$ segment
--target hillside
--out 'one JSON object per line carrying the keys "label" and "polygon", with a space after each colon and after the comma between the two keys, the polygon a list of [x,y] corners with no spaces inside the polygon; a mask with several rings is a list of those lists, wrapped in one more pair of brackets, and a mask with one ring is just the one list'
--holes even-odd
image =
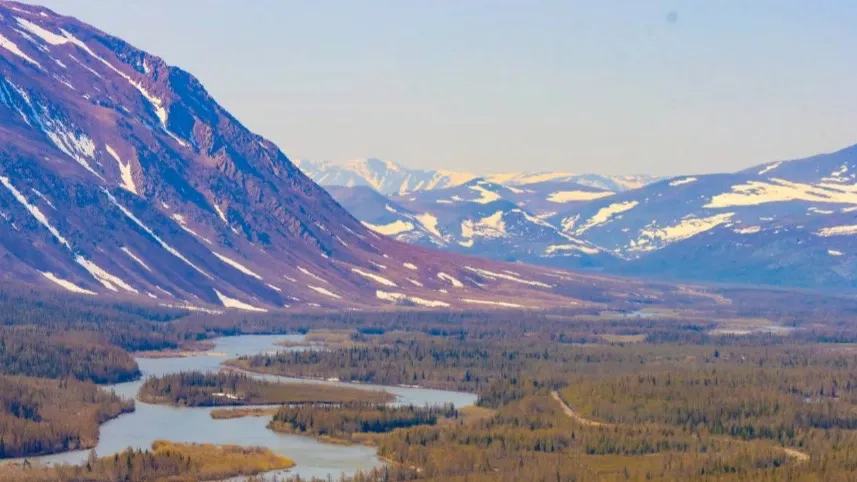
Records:
{"label": "hillside", "polygon": [[737,173],[679,176],[616,192],[556,180],[515,187],[478,178],[458,186],[382,197],[371,203],[356,201],[345,186],[332,191],[338,200],[373,230],[407,242],[506,261],[521,261],[560,268],[591,269],[614,274],[643,276],[651,278],[744,283],[821,288],[851,289],[857,286],[857,256],[853,237],[857,235],[857,145],[837,152],[799,160],[767,163]]}
{"label": "hillside", "polygon": [[614,299],[660,300],[679,288],[494,263],[487,260],[433,252],[391,240],[366,228],[296,167],[273,143],[251,132],[210,96],[201,82],[192,75],[91,26],[43,8],[8,2],[0,4],[0,140],[0,267],[2,281],[62,289],[82,295],[128,297],[163,305],[212,310],[214,306],[252,311],[277,309],[352,308],[404,305],[436,308],[565,306]]}

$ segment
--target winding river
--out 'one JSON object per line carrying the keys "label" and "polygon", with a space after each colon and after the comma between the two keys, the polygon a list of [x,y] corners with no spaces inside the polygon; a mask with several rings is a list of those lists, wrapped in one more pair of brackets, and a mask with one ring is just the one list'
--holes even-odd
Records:
{"label": "winding river", "polygon": [[[374,448],[356,445],[350,446],[323,443],[310,437],[276,433],[265,428],[269,417],[250,417],[222,420],[210,419],[211,407],[192,408],[147,404],[137,400],[135,412],[123,415],[102,425],[96,451],[101,456],[119,452],[128,447],[148,449],[154,440],[162,439],[177,442],[187,442],[263,446],[294,460],[297,465],[287,473],[308,477],[347,474],[381,465]],[[226,358],[290,349],[277,346],[278,341],[303,341],[301,335],[243,335],[216,339],[211,353],[223,353],[226,357],[203,354],[180,358],[136,359],[144,377],[192,370],[217,371]],[[360,384],[347,384],[352,387],[376,390],[380,389],[396,394],[398,403],[419,405],[453,403],[457,407],[472,405],[476,399],[475,395],[448,391],[401,387],[388,387]],[[78,464],[86,461],[89,451],[83,450],[28,459],[33,462]],[[104,386],[128,398],[134,398],[143,381]],[[333,384],[338,382],[311,381],[283,377],[258,375],[269,380]]]}

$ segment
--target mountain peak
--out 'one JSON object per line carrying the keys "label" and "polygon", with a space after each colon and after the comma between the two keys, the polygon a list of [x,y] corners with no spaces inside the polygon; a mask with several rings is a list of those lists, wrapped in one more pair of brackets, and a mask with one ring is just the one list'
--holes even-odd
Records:
{"label": "mountain peak", "polygon": [[[541,268],[505,265],[483,260],[433,252],[399,243],[367,229],[297,168],[274,144],[249,131],[210,96],[200,81],[186,72],[97,29],[38,7],[7,2],[0,4],[0,255],[0,270],[5,278],[91,296],[119,296],[196,309],[211,305],[253,311],[277,309],[362,308],[396,304],[464,309],[470,306],[565,306],[579,302],[577,290],[612,292],[625,289],[664,297],[664,288],[641,287],[638,283],[605,279],[594,289],[592,279]],[[360,164],[389,173],[405,169],[388,161],[368,160]],[[397,187],[418,189],[443,180],[433,174],[427,180]],[[430,217],[420,217],[427,227],[432,225]]]}

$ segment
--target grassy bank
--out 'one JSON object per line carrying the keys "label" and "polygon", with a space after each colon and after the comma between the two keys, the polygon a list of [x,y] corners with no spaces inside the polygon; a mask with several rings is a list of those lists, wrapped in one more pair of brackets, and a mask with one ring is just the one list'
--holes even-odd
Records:
{"label": "grassy bank", "polygon": [[276,470],[288,469],[296,465],[292,460],[274,453],[268,449],[259,447],[242,447],[231,445],[220,446],[211,444],[183,444],[157,440],[149,451],[127,449],[123,453],[97,458],[93,454],[85,464],[77,466],[39,467],[6,467],[0,474],[0,482],[23,481],[44,482],[89,481],[93,482],[124,481],[132,482],[157,481],[184,482],[218,480],[240,476],[250,476]]}

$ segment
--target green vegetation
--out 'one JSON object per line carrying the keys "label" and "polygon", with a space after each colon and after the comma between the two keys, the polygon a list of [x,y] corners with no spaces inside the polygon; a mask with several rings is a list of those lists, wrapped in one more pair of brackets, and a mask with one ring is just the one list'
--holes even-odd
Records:
{"label": "green vegetation", "polygon": [[111,392],[107,392],[90,383],[71,380],[55,380],[8,376],[0,376],[0,458],[46,454],[92,447],[97,441],[99,424],[126,412],[133,411],[134,406],[132,401],[123,400]]}
{"label": "green vegetation", "polygon": [[350,403],[340,406],[285,406],[280,408],[273,417],[269,425],[270,429],[279,432],[303,434],[352,442],[356,434],[377,434],[389,432],[396,429],[424,425],[435,425],[441,417],[452,419],[458,418],[458,414],[454,407],[433,407],[419,408],[411,406],[403,406],[393,407]]}
{"label": "green vegetation", "polygon": [[[857,346],[792,342],[788,336],[767,337],[763,343],[752,337],[725,337],[720,344],[603,343],[571,344],[525,339],[514,342],[502,336],[481,339],[464,336],[443,337],[401,333],[372,337],[365,348],[345,347],[324,351],[251,357],[264,365],[315,376],[341,376],[349,371],[396,382],[424,369],[428,380],[452,381],[457,386],[464,386],[463,367],[479,392],[479,406],[496,410],[474,417],[398,428],[370,439],[391,467],[358,475],[351,481],[430,481],[597,480],[733,481],[856,480],[857,472]],[[286,430],[355,439],[357,422],[343,412],[305,407],[301,410],[281,410],[269,425],[276,430],[286,421]],[[390,367],[398,367],[403,375],[397,375]]]}
{"label": "green vegetation", "polygon": [[241,373],[226,371],[217,373],[185,372],[147,379],[139,390],[138,398],[143,402],[191,406],[225,406],[279,404],[303,404],[312,403],[339,404],[352,402],[381,403],[392,401],[396,397],[386,392],[310,383],[279,383],[260,380]]}
{"label": "green vegetation", "polygon": [[139,377],[140,372],[134,359],[125,351],[117,347],[98,342],[82,333],[53,333],[42,328],[26,327],[0,328],[0,373],[11,375],[22,375],[54,379],[71,378],[90,381],[101,384],[129,381]]}
{"label": "green vegetation", "polygon": [[506,372],[515,373],[530,363],[535,363],[542,355],[541,351],[532,357],[513,358],[501,352],[487,350],[479,344],[468,344],[430,337],[406,336],[385,342],[362,346],[333,347],[323,350],[285,351],[270,355],[260,355],[231,360],[227,364],[252,372],[288,376],[319,378],[334,377],[346,382],[352,381],[386,385],[415,385],[423,387],[469,391],[477,391],[486,386]]}
{"label": "green vegetation", "polygon": [[164,441],[156,441],[150,450],[143,451],[129,449],[121,453],[99,458],[92,454],[88,462],[81,466],[61,466],[53,468],[34,468],[10,467],[5,471],[0,471],[0,481],[52,481],[68,482],[77,481],[106,482],[120,481],[131,482],[163,481],[176,482],[191,482],[203,480],[219,480],[239,476],[248,476],[293,467],[295,462],[263,448],[212,445],[208,444],[181,444]]}
{"label": "green vegetation", "polygon": [[[453,416],[414,408],[379,408],[379,400],[349,399],[336,386],[330,396],[318,396],[321,385],[299,384],[313,393],[259,383],[242,374],[183,374],[150,381],[151,395],[161,403],[229,405],[289,400],[307,404],[298,408],[215,410],[212,417],[269,416],[272,429],[375,445],[389,467],[351,477],[349,481],[646,481],[857,481],[857,407],[857,302],[802,293],[723,289],[713,294],[731,299],[706,312],[679,305],[645,317],[633,314],[647,299],[627,300],[607,308],[532,313],[392,311],[373,313],[252,314],[231,312],[219,316],[58,296],[36,301],[31,293],[0,291],[0,441],[3,456],[44,453],[93,445],[100,422],[132,407],[91,383],[115,381],[135,376],[127,351],[204,349],[211,337],[247,333],[309,333],[328,349],[255,356],[231,362],[240,367],[263,373],[464,390],[479,394],[478,407],[466,407]],[[67,480],[197,480],[205,477],[199,461],[155,455],[149,450],[90,460],[90,467],[68,468]],[[761,331],[740,336],[729,333],[749,329]],[[19,469],[3,467],[0,477]],[[773,326],[791,327],[791,331],[769,330]],[[361,390],[359,397],[378,395]]]}

